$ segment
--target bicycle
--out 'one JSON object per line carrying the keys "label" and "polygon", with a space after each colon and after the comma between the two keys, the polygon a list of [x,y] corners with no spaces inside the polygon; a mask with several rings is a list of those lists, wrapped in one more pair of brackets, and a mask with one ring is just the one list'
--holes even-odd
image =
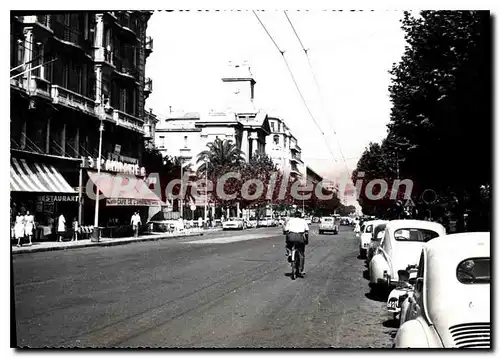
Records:
{"label": "bicycle", "polygon": [[296,277],[299,272],[300,264],[300,256],[297,251],[296,244],[293,244],[289,256],[289,261],[291,265],[292,269],[291,276],[292,280],[295,280]]}

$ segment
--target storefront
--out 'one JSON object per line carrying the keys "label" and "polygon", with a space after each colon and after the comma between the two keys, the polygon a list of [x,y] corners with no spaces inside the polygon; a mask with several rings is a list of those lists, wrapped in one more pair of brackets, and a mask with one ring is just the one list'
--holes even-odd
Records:
{"label": "storefront", "polygon": [[34,240],[44,240],[53,239],[56,220],[61,213],[65,216],[67,224],[78,214],[78,188],[70,184],[68,180],[73,184],[78,172],[77,161],[55,159],[48,156],[37,156],[20,154],[10,158],[10,181],[11,203],[11,227],[18,212],[24,214],[28,211],[34,214],[38,228]]}
{"label": "storefront", "polygon": [[144,226],[148,219],[166,205],[161,199],[161,194],[154,193],[144,179],[146,175],[145,169],[139,166],[136,159],[118,156],[108,155],[108,159],[100,161],[101,169],[99,175],[97,171],[98,162],[90,157],[82,158],[83,181],[82,185],[83,207],[83,225],[94,225],[95,201],[99,191],[99,206],[98,225],[102,228],[102,237],[115,237],[128,236],[132,234],[130,222],[132,215],[137,211],[140,215]]}

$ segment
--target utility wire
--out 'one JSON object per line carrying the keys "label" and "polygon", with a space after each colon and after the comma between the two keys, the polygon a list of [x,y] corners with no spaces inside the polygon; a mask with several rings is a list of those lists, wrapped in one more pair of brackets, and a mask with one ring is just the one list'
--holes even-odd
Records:
{"label": "utility wire", "polygon": [[[321,94],[321,92],[319,84],[309,56],[308,51],[303,44],[293,24],[286,11],[284,11],[285,16],[287,19],[307,59],[309,67],[313,77],[321,102],[326,113],[328,114],[327,108],[324,102],[324,98]],[[332,121],[328,121],[330,128],[335,136],[339,149],[342,158],[349,177],[351,176],[350,172],[348,168],[347,163],[342,150],[339,139],[333,124]]]}
{"label": "utility wire", "polygon": [[325,134],[319,125],[311,111],[306,101],[291,69],[284,55],[284,51],[281,50],[255,11],[256,10],[252,10],[257,19],[275,46],[282,56],[288,71],[297,90],[306,109],[308,113],[318,128],[320,132],[325,140],[327,147],[335,162],[338,162],[330,147],[326,138]]}

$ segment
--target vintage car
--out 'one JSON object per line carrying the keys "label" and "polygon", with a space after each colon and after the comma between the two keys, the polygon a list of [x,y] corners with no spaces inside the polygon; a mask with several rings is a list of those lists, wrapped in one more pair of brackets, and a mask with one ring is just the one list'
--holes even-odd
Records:
{"label": "vintage car", "polygon": [[443,236],[433,240],[424,246],[421,254],[414,292],[408,299],[408,307],[405,321],[400,327],[395,338],[394,347],[399,348],[490,348],[490,298],[491,292],[490,233],[484,232],[478,233],[471,232]]}
{"label": "vintage car", "polygon": [[338,235],[339,227],[339,219],[334,217],[322,217],[320,220],[319,230],[319,234],[321,235],[325,232],[331,232],[336,235],[337,233]]}
{"label": "vintage car", "polygon": [[257,227],[257,220],[254,218],[252,217],[250,218],[246,220],[245,219],[247,228],[253,228]]}
{"label": "vintage car", "polygon": [[362,226],[358,238],[359,236],[359,254],[361,258],[366,258],[367,253],[371,240],[373,236],[374,230],[378,225],[386,224],[386,221],[380,220],[369,221],[365,222]]}
{"label": "vintage car", "polygon": [[237,218],[233,217],[228,219],[228,220],[223,222],[222,226],[223,230],[232,230],[236,229],[239,230],[243,230],[247,228],[246,222],[241,218]]}
{"label": "vintage car", "polygon": [[366,264],[368,265],[372,258],[376,250],[380,244],[382,238],[383,238],[387,222],[384,222],[384,223],[376,225],[376,226],[373,231],[373,234],[370,241],[367,252],[366,257]]}
{"label": "vintage car", "polygon": [[261,218],[259,219],[257,225],[259,227],[273,227],[278,225],[278,221],[274,219],[274,218],[270,216],[265,216],[267,217]]}
{"label": "vintage car", "polygon": [[441,224],[433,222],[417,220],[394,220],[387,223],[381,242],[369,264],[368,273],[369,271],[370,285],[373,291],[389,291],[399,283],[398,270],[404,270],[409,266],[416,266],[422,248],[425,243],[435,238],[446,234],[446,230]]}

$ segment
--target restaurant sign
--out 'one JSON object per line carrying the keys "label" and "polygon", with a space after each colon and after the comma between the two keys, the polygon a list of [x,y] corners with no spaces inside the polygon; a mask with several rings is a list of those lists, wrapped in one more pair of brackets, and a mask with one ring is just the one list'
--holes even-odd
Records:
{"label": "restaurant sign", "polygon": [[106,205],[109,206],[160,206],[162,203],[158,200],[144,199],[139,199],[113,198],[110,198],[106,199]]}
{"label": "restaurant sign", "polygon": [[78,196],[76,195],[42,195],[37,198],[39,202],[78,202]]}
{"label": "restaurant sign", "polygon": [[83,168],[92,169],[98,170],[99,163],[101,167],[100,169],[104,171],[135,175],[138,176],[146,176],[146,172],[144,167],[140,167],[136,164],[127,163],[122,161],[107,159],[101,159],[100,164],[97,159],[92,158],[90,156],[86,157],[82,157],[82,164]]}

